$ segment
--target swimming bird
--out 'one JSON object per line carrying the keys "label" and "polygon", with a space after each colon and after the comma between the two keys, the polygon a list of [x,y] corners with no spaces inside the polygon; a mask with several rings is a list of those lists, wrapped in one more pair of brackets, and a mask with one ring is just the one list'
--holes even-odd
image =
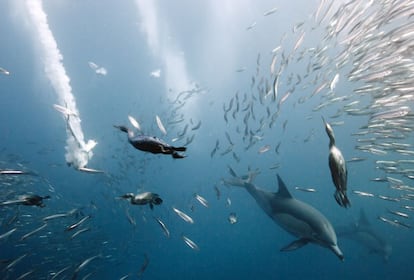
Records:
{"label": "swimming bird", "polygon": [[124,126],[118,126],[114,125],[114,127],[128,134],[128,140],[131,145],[135,148],[142,151],[151,153],[156,154],[170,154],[174,159],[180,158],[184,158],[185,156],[177,152],[182,152],[186,151],[186,147],[175,147],[170,145],[166,143],[162,140],[156,137],[143,135],[135,135],[133,131]]}
{"label": "swimming bird", "polygon": [[146,192],[138,194],[128,193],[121,196],[119,198],[128,199],[132,205],[142,205],[149,204],[150,208],[153,209],[154,205],[159,205],[164,201],[158,196],[160,195],[150,192]]}
{"label": "swimming bird", "polygon": [[43,202],[44,199],[48,199],[51,197],[48,195],[42,197],[38,195],[32,194],[23,194],[25,195],[20,195],[16,200],[12,200],[6,201],[0,203],[0,206],[15,205],[16,205],[37,206],[42,208],[46,206]]}
{"label": "swimming bird", "polygon": [[332,180],[336,188],[334,196],[338,204],[343,207],[347,208],[351,206],[351,205],[346,193],[347,189],[347,171],[346,162],[343,156],[341,151],[336,147],[335,142],[335,138],[333,130],[330,124],[326,122],[322,116],[323,121],[325,125],[325,130],[330,140],[329,145],[329,165],[331,173]]}
{"label": "swimming bird", "polygon": [[313,243],[329,249],[339,258],[343,260],[344,256],[337,244],[337,237],[334,228],[326,217],[316,209],[310,205],[296,199],[291,195],[281,177],[277,175],[279,187],[278,192],[269,192],[256,187],[252,182],[256,174],[251,173],[247,179],[239,178],[233,178],[230,180],[225,180],[225,184],[244,187],[256,201],[262,209],[271,219],[285,230],[299,239],[294,241],[281,249],[281,251],[291,251],[300,248],[309,243]]}

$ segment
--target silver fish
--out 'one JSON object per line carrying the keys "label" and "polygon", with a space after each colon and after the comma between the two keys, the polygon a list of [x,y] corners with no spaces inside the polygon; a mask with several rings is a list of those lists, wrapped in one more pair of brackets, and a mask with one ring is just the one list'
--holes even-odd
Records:
{"label": "silver fish", "polygon": [[26,234],[21,237],[20,241],[22,241],[33,235],[43,229],[47,226],[47,223],[44,223],[43,225],[30,232]]}
{"label": "silver fish", "polygon": [[172,207],[173,211],[181,218],[186,222],[193,224],[194,222],[194,221],[191,217],[180,210],[174,207]]}
{"label": "silver fish", "polygon": [[192,249],[196,251],[199,251],[200,250],[197,244],[193,241],[184,235],[182,235],[182,238],[185,243]]}
{"label": "silver fish", "polygon": [[167,132],[159,116],[157,114],[156,117],[156,122],[158,127],[162,133],[163,135],[167,135]]}
{"label": "silver fish", "polygon": [[165,224],[161,219],[157,218],[154,217],[158,224],[160,225],[163,230],[163,231],[167,238],[171,237],[170,236],[170,233],[168,229]]}
{"label": "silver fish", "polygon": [[194,194],[195,199],[201,204],[205,207],[207,208],[209,207],[208,202],[205,198],[197,194]]}

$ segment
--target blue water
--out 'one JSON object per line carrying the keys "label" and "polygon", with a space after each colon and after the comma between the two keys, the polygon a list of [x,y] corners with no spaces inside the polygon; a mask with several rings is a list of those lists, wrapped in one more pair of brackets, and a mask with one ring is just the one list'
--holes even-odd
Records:
{"label": "blue water", "polygon": [[[214,1],[207,3],[188,1],[155,1],[163,51],[152,50],[143,29],[143,20],[134,1],[43,1],[49,24],[58,45],[82,121],[85,138],[98,141],[87,167],[103,170],[105,174],[83,173],[67,166],[65,161],[66,123],[52,105],[57,103],[57,95],[44,73],[36,41],[17,5],[11,0],[0,2],[0,66],[10,71],[10,76],[0,75],[0,132],[0,169],[24,169],[38,174],[10,178],[11,185],[1,181],[0,200],[4,201],[26,192],[50,196],[44,208],[21,206],[0,208],[0,234],[17,227],[11,236],[0,241],[0,279],[15,279],[24,273],[34,270],[26,279],[50,279],[57,271],[70,266],[58,279],[71,278],[79,264],[90,257],[100,255],[80,271],[76,278],[81,279],[91,273],[88,279],[118,279],[128,274],[135,279],[147,255],[149,263],[142,275],[144,279],[411,279],[412,230],[383,223],[376,218],[399,205],[392,202],[357,196],[349,191],[352,206],[349,210],[339,207],[333,197],[334,189],[328,167],[328,141],[320,116],[331,116],[345,103],[334,103],[318,112],[311,110],[323,100],[318,96],[298,105],[296,94],[310,94],[317,85],[306,89],[299,86],[284,104],[273,127],[265,126],[259,134],[264,138],[247,151],[243,136],[245,112],[240,110],[234,118],[228,113],[228,122],[224,121],[223,103],[227,107],[238,91],[240,103],[245,93],[254,103],[256,121],[248,120],[252,130],[260,127],[259,119],[266,116],[266,107],[250,97],[257,92],[256,85],[251,89],[251,77],[256,75],[257,57],[260,53],[260,77],[268,74],[272,56],[270,51],[277,46],[286,32],[286,39],[281,45],[291,50],[299,34],[292,34],[292,25],[308,19],[318,6],[319,1],[304,1],[300,4],[283,1]],[[254,183],[269,191],[277,191],[276,173],[282,176],[293,196],[317,208],[336,226],[354,224],[358,219],[360,209],[364,208],[373,228],[393,246],[393,253],[387,262],[358,243],[339,238],[338,242],[345,256],[343,263],[330,250],[311,244],[292,252],[279,251],[295,238],[270,220],[245,190],[224,185],[222,180],[230,177],[228,165],[241,175],[247,173],[249,168],[262,171]],[[346,158],[364,157],[368,160],[348,164],[348,188],[397,197],[397,192],[369,179],[385,176],[383,172],[375,168],[376,157],[355,149],[356,138],[351,135],[367,122],[367,117],[343,115],[331,121],[344,121],[343,125],[334,127],[338,145]],[[175,160],[168,156],[148,154],[136,150],[128,144],[126,136],[112,125],[129,125],[127,115],[135,116],[147,134],[159,136],[169,142],[189,124],[187,135],[175,144],[181,145],[194,134],[194,141],[187,146],[186,159]],[[162,57],[166,50],[171,50],[184,60],[190,90],[196,83],[201,90],[190,97],[179,111],[185,121],[174,125],[167,123],[178,104],[171,104],[181,91],[168,83],[166,64]],[[152,210],[147,206],[135,206],[116,198],[125,193],[144,191],[158,193],[164,202]],[[45,229],[23,241],[19,238],[43,224],[42,217],[65,212],[75,208],[79,209],[78,215],[50,221]],[[72,239],[65,228],[87,215],[92,216],[85,224],[90,230]],[[182,210],[194,218],[195,224],[184,223],[172,210],[172,206]],[[88,61],[93,61],[109,70],[106,76],[97,75],[88,66]],[[305,74],[305,62],[298,61],[289,66],[292,73]],[[221,155],[229,145],[225,135],[226,130],[234,143],[233,151],[241,160],[235,160],[232,153]],[[305,40],[303,48],[319,44],[321,38],[316,32]],[[192,250],[181,240],[182,233],[198,244],[200,251]],[[164,137],[156,126],[155,115],[161,116],[168,132]],[[337,93],[345,95],[353,89],[349,83],[338,83]],[[167,226],[171,234],[168,239],[153,217],[159,217]],[[209,208],[203,207],[194,197],[195,192],[209,201]],[[29,254],[11,269],[5,269],[9,263],[25,253]],[[295,186],[318,189],[315,194],[296,191]],[[237,213],[238,223],[230,224],[227,218],[231,212]],[[276,14],[263,17],[263,12],[278,6]],[[270,151],[259,155],[258,150],[264,145],[271,145]],[[161,78],[150,77],[150,72],[161,68]],[[183,72],[172,63],[173,71],[179,78]],[[217,139],[221,149],[210,157]],[[128,222],[126,211],[136,220],[135,226]],[[190,130],[200,119],[202,124],[198,130]],[[254,20],[258,24],[251,30],[245,30]],[[281,85],[281,95],[291,87]],[[215,186],[219,188],[222,196],[216,197]],[[279,154],[274,150],[280,141]],[[242,67],[247,69],[242,72],[235,71]],[[281,167],[269,169],[278,163]]]}

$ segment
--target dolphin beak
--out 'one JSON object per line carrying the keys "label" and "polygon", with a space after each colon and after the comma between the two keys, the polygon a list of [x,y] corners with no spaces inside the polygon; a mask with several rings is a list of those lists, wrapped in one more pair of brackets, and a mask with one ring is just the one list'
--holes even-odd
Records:
{"label": "dolphin beak", "polygon": [[334,252],[334,254],[338,256],[341,261],[345,260],[344,259],[344,256],[342,252],[337,245],[333,245],[329,247],[331,248],[330,249]]}

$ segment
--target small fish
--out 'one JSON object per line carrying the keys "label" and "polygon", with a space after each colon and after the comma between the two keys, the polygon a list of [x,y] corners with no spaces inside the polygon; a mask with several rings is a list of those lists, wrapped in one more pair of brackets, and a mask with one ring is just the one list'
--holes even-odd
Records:
{"label": "small fish", "polygon": [[378,195],[378,198],[389,201],[398,202],[400,201],[400,199],[386,196],[380,195]]}
{"label": "small fish", "polygon": [[385,111],[380,112],[376,113],[371,116],[371,121],[376,120],[383,120],[387,119],[400,118],[405,116],[410,113],[411,109],[407,106],[402,106],[402,107]]}
{"label": "small fish", "polygon": [[258,153],[261,154],[262,154],[270,150],[271,148],[271,146],[269,145],[264,145],[266,146],[262,146],[259,150]]}
{"label": "small fish", "polygon": [[181,218],[186,222],[193,224],[194,222],[194,220],[189,216],[180,210],[174,207],[172,207],[173,211]]}
{"label": "small fish", "polygon": [[128,114],[128,118],[132,126],[136,128],[137,130],[141,131],[141,127],[137,120],[131,116],[129,115]]}
{"label": "small fish", "polygon": [[20,170],[0,170],[0,175],[16,175],[27,174],[27,172]]}
{"label": "small fish", "polygon": [[295,187],[295,189],[300,191],[307,192],[316,192],[317,190],[313,188],[306,188],[298,187],[299,186]]}
{"label": "small fish", "polygon": [[165,224],[161,219],[157,218],[154,217],[158,224],[160,225],[163,230],[163,231],[167,238],[171,237],[170,236],[170,233],[168,229]]}
{"label": "small fish", "polygon": [[0,73],[6,75],[10,75],[10,72],[7,70],[1,67],[0,68]]}
{"label": "small fish", "polygon": [[19,262],[29,254],[25,253],[14,260],[9,264],[8,264],[4,270],[10,270],[12,268]]}
{"label": "small fish", "polygon": [[219,188],[218,188],[216,184],[214,187],[214,189],[216,193],[217,200],[220,200],[221,193]]}
{"label": "small fish", "polygon": [[200,128],[202,123],[201,124],[201,119],[195,126],[190,129],[192,130],[196,130]]}
{"label": "small fish", "polygon": [[77,275],[81,269],[82,269],[92,261],[98,258],[100,258],[103,256],[99,254],[100,255],[96,255],[89,258],[85,260],[75,269],[74,274],[72,278],[72,279],[76,279],[77,277]]}
{"label": "small fish", "polygon": [[371,193],[365,192],[355,190],[352,192],[360,196],[370,197],[374,197],[375,195]]}
{"label": "small fish", "polygon": [[399,227],[399,226],[403,226],[407,228],[411,228],[411,226],[402,222],[399,222],[401,221],[394,219],[395,220],[391,220],[381,216],[378,216],[378,219],[382,221],[391,225]]}
{"label": "small fish", "polygon": [[129,208],[127,208],[125,212],[126,212],[126,215],[128,220],[131,225],[136,226],[136,222],[135,220],[131,215],[129,211]]}
{"label": "small fish", "polygon": [[[49,279],[52,280],[53,280],[57,278],[64,272],[73,266],[71,265],[73,264],[71,264],[67,266],[55,273],[50,273],[53,274],[53,277]],[[63,277],[62,279],[64,279]]]}
{"label": "small fish", "polygon": [[388,212],[394,215],[402,217],[408,219],[409,217],[409,215],[405,213],[398,211],[393,211],[388,209]]}
{"label": "small fish", "polygon": [[90,168],[84,167],[79,167],[78,170],[83,172],[90,173],[104,173],[104,171]]}
{"label": "small fish", "polygon": [[229,224],[233,224],[237,223],[238,220],[237,217],[236,213],[233,212],[229,214],[228,221],[231,223]]}
{"label": "small fish", "polygon": [[21,237],[20,241],[22,241],[33,235],[41,230],[47,226],[47,223],[44,223],[43,225],[32,231],[26,234]]}
{"label": "small fish", "polygon": [[65,229],[65,231],[69,231],[74,229],[76,228],[86,221],[88,219],[92,217],[89,215],[86,216],[81,219],[81,220],[76,223],[69,226]]}
{"label": "small fish", "polygon": [[17,230],[17,228],[14,228],[1,235],[0,236],[0,240],[7,238],[9,236]]}
{"label": "small fish", "polygon": [[20,275],[17,279],[16,277],[16,280],[20,280],[25,278],[31,274],[36,270],[33,269],[29,271]]}
{"label": "small fish", "polygon": [[144,255],[144,260],[143,264],[142,264],[140,269],[137,274],[137,277],[140,278],[142,276],[146,269],[149,264],[149,259],[146,253]]}
{"label": "small fish", "polygon": [[54,214],[43,218],[43,221],[47,221],[49,220],[61,218],[66,217],[69,215],[66,213],[60,213],[58,214]]}
{"label": "small fish", "polygon": [[209,207],[208,202],[205,198],[197,194],[194,194],[195,199],[200,202],[200,205],[201,203],[204,207],[208,208]]}
{"label": "small fish", "polygon": [[332,92],[335,88],[339,80],[339,73],[337,73],[332,80],[329,86],[329,87]]}
{"label": "small fish", "polygon": [[77,236],[82,233],[90,230],[90,228],[88,227],[86,228],[84,228],[79,230],[73,234],[70,238],[71,240],[75,238]]}
{"label": "small fish", "polygon": [[263,16],[268,16],[276,12],[277,10],[277,8],[275,7],[271,9],[265,12],[264,12]]}
{"label": "small fish", "polygon": [[252,22],[246,29],[247,30],[253,29],[256,25],[257,24],[256,21]]}
{"label": "small fish", "polygon": [[352,157],[351,159],[347,160],[347,163],[354,162],[358,162],[367,160],[365,159],[367,158],[357,157]]}
{"label": "small fish", "polygon": [[182,238],[185,243],[192,249],[196,251],[199,251],[200,250],[197,244],[193,241],[184,235],[182,235]]}
{"label": "small fish", "polygon": [[157,114],[156,116],[156,120],[158,128],[159,128],[163,135],[167,135],[167,132],[159,116]]}

